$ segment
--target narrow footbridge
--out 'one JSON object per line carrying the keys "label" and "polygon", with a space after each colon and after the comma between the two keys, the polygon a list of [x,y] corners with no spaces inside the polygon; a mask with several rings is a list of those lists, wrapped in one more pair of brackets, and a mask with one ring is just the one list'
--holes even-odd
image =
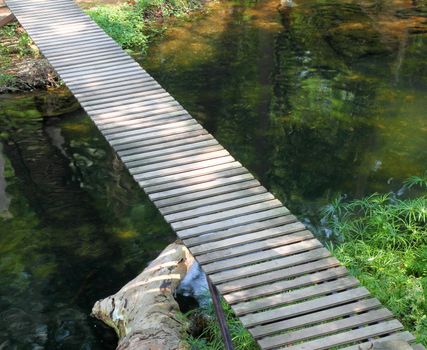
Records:
{"label": "narrow footbridge", "polygon": [[[379,301],[371,296],[301,223],[237,161],[167,92],[90,19],[72,0],[6,0],[7,5],[49,61],[124,163],[135,180],[146,193],[194,256],[243,324],[257,340],[262,349],[283,349],[294,350],[336,349],[357,350],[370,348],[371,340],[404,340],[412,343],[414,339]],[[419,345],[413,345],[413,349],[424,349]]]}

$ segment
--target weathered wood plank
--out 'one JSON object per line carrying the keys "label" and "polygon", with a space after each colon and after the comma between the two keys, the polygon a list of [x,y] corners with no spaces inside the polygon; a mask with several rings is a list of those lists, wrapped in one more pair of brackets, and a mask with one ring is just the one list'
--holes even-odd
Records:
{"label": "weathered wood plank", "polygon": [[[259,283],[261,276],[267,278],[264,280],[268,282],[268,278],[274,278],[273,271],[291,267],[298,270],[301,268],[297,265],[316,261],[320,259],[330,257],[330,252],[323,247],[319,249],[316,249],[303,253],[288,257],[281,257],[254,265],[245,266],[237,268],[232,268],[215,272],[217,273],[211,272],[210,279],[216,284],[234,280],[236,284],[239,283],[238,289],[246,287],[247,288],[253,286],[254,282]],[[223,293],[226,293],[234,290],[232,283],[227,283],[227,286],[220,286]],[[285,272],[281,271],[277,274],[281,274],[276,278],[282,279]],[[255,281],[249,278],[255,275],[259,275]]]}
{"label": "weathered wood plank", "polygon": [[[250,253],[274,248],[293,243],[314,238],[310,231],[303,231],[287,235],[285,234],[279,237],[270,238],[270,239],[261,240],[246,244],[242,243],[240,245],[229,248],[222,250],[209,253],[197,256],[197,260],[202,264],[206,264],[215,261],[227,259]],[[195,255],[193,252],[196,247],[192,247],[191,250],[193,255]]]}
{"label": "weathered wood plank", "polygon": [[[384,337],[374,339],[373,340],[361,343],[340,349],[341,350],[370,350],[374,349],[372,347],[373,343],[386,341],[393,340],[400,340],[408,342],[411,342],[415,340],[414,336],[408,332],[400,332]],[[423,350],[422,347],[421,349],[417,349],[419,350]],[[415,350],[415,347],[413,346],[414,350]]]}
{"label": "weathered wood plank", "polygon": [[[262,284],[261,286],[248,289],[243,289],[247,286],[238,286],[237,288],[235,281],[230,282],[225,284],[226,287],[229,284],[233,285],[238,292],[232,293],[224,296],[226,301],[231,304],[246,301],[251,299],[263,297],[288,290],[304,287],[336,278],[348,275],[347,269],[341,266],[322,271],[309,274],[304,274],[308,272],[313,272],[313,263],[297,266],[301,268],[297,270],[295,266],[286,271],[276,271],[276,274],[283,272],[282,278],[276,278],[277,282],[273,279],[267,283],[268,287],[265,284],[265,278],[261,278],[264,283],[256,281],[257,275],[252,278],[253,284]],[[314,271],[318,271],[322,269],[322,265],[328,267],[333,267],[337,265],[335,259],[332,258],[328,259],[324,259],[320,262],[316,262],[320,265],[315,267]],[[290,269],[295,272],[293,276],[287,275]],[[288,279],[295,276],[299,276],[292,279]],[[287,281],[283,279],[288,278]]]}
{"label": "weathered wood plank", "polygon": [[246,254],[246,255],[228,259],[225,261],[219,261],[203,265],[203,269],[209,274],[225,270],[234,269],[238,267],[249,265],[264,261],[296,254],[302,252],[322,247],[319,241],[315,239],[311,239],[281,247],[266,250],[255,253]]}
{"label": "weathered wood plank", "polygon": [[229,219],[224,220],[219,222],[208,224],[201,226],[184,229],[177,232],[178,236],[182,239],[186,239],[203,234],[217,231],[221,231],[232,228],[252,223],[253,222],[261,221],[287,215],[290,213],[288,209],[283,207],[278,207],[273,209],[262,211]]}
{"label": "weathered wood plank", "polygon": [[222,231],[217,231],[212,233],[208,233],[201,236],[185,239],[185,244],[190,247],[207,243],[221,240],[245,234],[251,233],[268,229],[294,222],[296,218],[292,215],[285,215],[281,216],[267,220],[257,222],[253,222],[246,225],[242,225],[231,229],[227,229]]}
{"label": "weathered wood plank", "polygon": [[389,310],[385,309],[377,309],[379,310],[374,310],[361,314],[310,327],[268,338],[259,340],[259,344],[262,349],[270,350],[278,347],[292,344],[301,341],[321,336],[327,335],[341,331],[350,329],[389,319],[393,316]]}
{"label": "weathered wood plank", "polygon": [[139,173],[157,170],[191,163],[203,160],[212,159],[227,156],[230,154],[220,145],[211,145],[213,146],[208,146],[198,149],[194,149],[187,151],[183,151],[144,159],[132,161],[124,161],[130,172]]}
{"label": "weathered wood plank", "polygon": [[199,206],[186,211],[182,211],[171,214],[164,215],[165,219],[169,222],[173,222],[183,220],[185,220],[209,214],[222,212],[223,211],[235,209],[246,206],[263,202],[269,201],[274,199],[274,196],[270,193],[262,193],[260,194],[248,195],[243,198],[233,200],[225,201],[215,204],[207,204],[204,206]]}
{"label": "weathered wood plank", "polygon": [[366,299],[335,307],[333,307],[320,311],[292,318],[262,326],[253,327],[250,331],[255,338],[265,338],[273,334],[283,332],[300,327],[306,327],[318,323],[324,322],[362,312],[378,308],[382,304],[376,299]]}
{"label": "weathered wood plank", "polygon": [[204,226],[210,224],[244,216],[245,215],[264,211],[269,210],[275,208],[281,207],[281,204],[279,200],[273,199],[274,198],[270,193],[269,199],[260,203],[244,206],[239,207],[237,208],[205,215],[190,219],[181,221],[175,221],[170,224],[174,229],[178,231],[185,230],[192,228]]}
{"label": "weathered wood plank", "polygon": [[390,333],[402,330],[403,326],[396,320],[392,320],[361,328],[317,339],[293,346],[286,347],[287,350],[319,350],[328,349],[332,347],[343,345],[358,341],[364,340],[371,337]]}
{"label": "weathered wood plank", "polygon": [[247,315],[239,318],[245,327],[253,327],[261,325],[302,315],[333,307],[361,299],[369,296],[369,291],[365,288],[362,287],[354,289],[346,291],[295,304]]}
{"label": "weathered wood plank", "polygon": [[[250,243],[273,238],[286,235],[295,232],[300,231],[305,229],[305,226],[299,222],[289,224],[276,227],[239,236],[226,239],[212,243],[205,243],[198,246],[192,248],[192,254],[195,255],[206,254],[218,250],[222,250],[218,253],[227,257],[227,253],[225,249],[227,249],[244,244],[248,244]],[[293,217],[296,222],[297,218]]]}
{"label": "weathered wood plank", "polygon": [[276,294],[258,299],[240,303],[233,305],[233,310],[238,316],[256,312],[258,311],[293,303],[299,301],[331,293],[337,292],[358,286],[359,284],[358,280],[353,277],[343,277],[331,282],[327,282],[288,292]]}

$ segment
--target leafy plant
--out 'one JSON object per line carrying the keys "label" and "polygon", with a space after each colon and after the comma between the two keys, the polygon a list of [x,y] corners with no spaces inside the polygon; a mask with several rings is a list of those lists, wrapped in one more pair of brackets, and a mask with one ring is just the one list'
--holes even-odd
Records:
{"label": "leafy plant", "polygon": [[[324,209],[325,218],[336,235],[341,235],[343,243],[336,245],[330,245],[331,250],[344,265],[386,306],[391,309],[407,328],[417,335],[418,341],[427,346],[427,193],[422,193],[416,198],[397,199],[393,193],[387,194],[374,194],[365,198],[346,202],[339,198]],[[425,185],[426,177],[419,177],[413,176],[404,183],[408,187],[420,187],[421,193]]]}
{"label": "leafy plant", "polygon": [[[216,318],[214,308],[212,303],[209,303],[203,306],[199,310],[192,311],[186,316],[189,317],[191,313],[198,312],[202,313],[207,321],[202,334],[198,337],[189,336],[186,340],[192,350],[220,350],[224,349],[223,341],[219,326]],[[224,301],[222,301],[222,305],[234,347],[237,350],[260,350],[254,339],[234,314],[230,306]]]}

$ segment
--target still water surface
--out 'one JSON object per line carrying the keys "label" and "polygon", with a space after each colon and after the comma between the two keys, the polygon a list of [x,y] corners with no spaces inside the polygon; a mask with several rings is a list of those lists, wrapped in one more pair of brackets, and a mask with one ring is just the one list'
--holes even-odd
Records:
{"label": "still water surface", "polygon": [[[422,173],[427,167],[427,4],[423,1],[390,0],[384,1],[329,1],[299,0],[279,11],[277,1],[223,2],[210,5],[207,13],[197,15],[190,21],[177,20],[170,23],[166,34],[140,62],[157,79],[241,162],[302,219],[318,227],[319,209],[340,193],[355,198],[376,191],[399,190],[403,178]],[[85,114],[77,108],[66,90],[49,93],[0,96],[0,257],[0,349],[114,349],[114,336],[88,316],[95,301],[112,293],[141,270],[174,236],[153,207],[133,182]]]}

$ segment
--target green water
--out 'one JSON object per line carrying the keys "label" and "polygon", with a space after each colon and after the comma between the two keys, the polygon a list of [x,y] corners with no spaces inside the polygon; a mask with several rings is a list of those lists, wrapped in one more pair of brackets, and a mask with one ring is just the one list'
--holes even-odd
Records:
{"label": "green water", "polygon": [[[299,0],[279,12],[277,1],[241,2],[221,2],[210,5],[207,13],[194,16],[191,21],[173,20],[166,34],[141,62],[230,152],[302,219],[320,228],[319,209],[340,194],[350,197],[359,197],[372,192],[398,191],[405,177],[422,173],[427,167],[427,1],[392,0],[365,1]],[[63,91],[52,93],[0,96],[0,134],[3,141],[0,155],[0,349],[114,349],[114,336],[88,316],[95,301],[112,293],[141,270],[174,236],[128,175],[82,110],[75,111],[74,100]]]}

